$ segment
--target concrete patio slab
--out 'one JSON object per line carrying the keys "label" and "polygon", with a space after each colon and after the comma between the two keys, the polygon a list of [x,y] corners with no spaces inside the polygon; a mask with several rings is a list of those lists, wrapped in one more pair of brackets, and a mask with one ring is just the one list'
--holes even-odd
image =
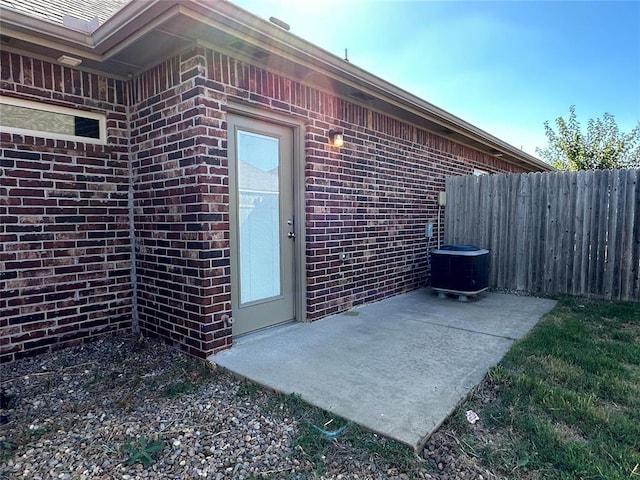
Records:
{"label": "concrete patio slab", "polygon": [[209,358],[211,362],[250,380],[284,393],[297,393],[307,402],[353,421],[369,429],[417,448],[422,445],[473,387],[480,382],[490,367],[498,363],[516,339],[523,337],[556,302],[552,300],[486,292],[470,302],[460,302],[453,299],[440,299],[429,289],[423,289],[356,308],[348,312],[311,323],[293,323],[269,329],[240,338],[232,348]]}

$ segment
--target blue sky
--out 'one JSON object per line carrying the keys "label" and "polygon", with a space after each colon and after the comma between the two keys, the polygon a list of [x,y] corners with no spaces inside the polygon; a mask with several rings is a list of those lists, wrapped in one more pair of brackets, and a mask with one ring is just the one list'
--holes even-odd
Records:
{"label": "blue sky", "polygon": [[342,58],[346,47],[352,63],[483,129],[515,146],[535,155],[535,147],[545,147],[544,120],[552,122],[559,116],[568,117],[569,105],[575,105],[578,118],[586,129],[587,119],[600,117],[606,112],[613,114],[622,131],[629,132],[640,120],[640,1],[499,1],[337,0],[230,0],[235,4],[263,18],[274,16],[288,23],[292,33]]}

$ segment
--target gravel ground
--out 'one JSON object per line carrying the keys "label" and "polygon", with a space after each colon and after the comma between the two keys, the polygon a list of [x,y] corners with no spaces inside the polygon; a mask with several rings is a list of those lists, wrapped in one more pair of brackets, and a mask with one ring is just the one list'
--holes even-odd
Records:
{"label": "gravel ground", "polygon": [[432,437],[423,451],[416,454],[401,445],[352,425],[334,441],[323,437],[309,424],[329,417],[325,429],[331,430],[342,421],[327,414],[304,405],[300,400],[266,391],[195,361],[159,341],[119,336],[20,361],[0,367],[2,383],[0,430],[0,479],[240,479],[259,478],[414,479],[494,479],[498,477],[480,467],[460,448],[454,431],[444,427]]}

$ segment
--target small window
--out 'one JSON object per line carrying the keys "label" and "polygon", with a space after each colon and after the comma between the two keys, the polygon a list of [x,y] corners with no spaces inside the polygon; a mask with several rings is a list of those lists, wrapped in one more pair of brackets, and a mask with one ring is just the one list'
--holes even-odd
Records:
{"label": "small window", "polygon": [[489,175],[489,172],[479,169],[474,168],[473,173],[474,176],[480,176]]}
{"label": "small window", "polygon": [[32,101],[0,96],[0,130],[10,133],[46,137],[57,139],[91,143],[106,143],[106,119],[105,115]]}

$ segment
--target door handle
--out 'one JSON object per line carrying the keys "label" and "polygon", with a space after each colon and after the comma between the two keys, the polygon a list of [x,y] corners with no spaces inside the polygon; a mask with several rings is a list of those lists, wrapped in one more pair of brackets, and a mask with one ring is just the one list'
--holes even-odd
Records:
{"label": "door handle", "polygon": [[295,233],[293,232],[288,232],[287,236],[289,237],[287,238],[295,239]]}

